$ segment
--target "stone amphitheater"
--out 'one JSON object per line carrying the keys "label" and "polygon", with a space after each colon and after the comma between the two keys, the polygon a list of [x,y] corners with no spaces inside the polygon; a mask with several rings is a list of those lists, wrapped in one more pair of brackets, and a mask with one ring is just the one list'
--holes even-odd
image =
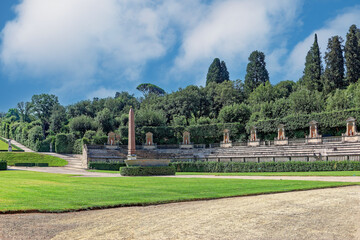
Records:
{"label": "stone amphitheater", "polygon": [[[281,161],[316,161],[321,160],[325,161],[340,160],[349,160],[360,161],[360,142],[340,142],[324,142],[320,144],[307,144],[299,142],[293,145],[280,146],[270,145],[261,145],[257,147],[241,146],[234,146],[230,148],[213,147],[207,148],[203,145],[196,146],[191,149],[181,149],[174,146],[171,148],[160,148],[152,150],[143,150],[142,146],[138,146],[137,154],[138,158],[169,158],[173,161],[218,161],[225,162],[229,161],[244,162],[258,162]],[[88,162],[121,162],[125,160],[127,156],[126,146],[107,146],[85,146],[83,153],[83,168],[87,167]]]}

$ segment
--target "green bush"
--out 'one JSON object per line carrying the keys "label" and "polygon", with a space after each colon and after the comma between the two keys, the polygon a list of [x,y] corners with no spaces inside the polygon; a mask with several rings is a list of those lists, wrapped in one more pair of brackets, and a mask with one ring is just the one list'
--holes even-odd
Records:
{"label": "green bush", "polygon": [[7,170],[7,161],[0,160],[0,170]]}
{"label": "green bush", "polygon": [[102,136],[94,136],[93,139],[93,143],[96,145],[103,145],[107,143],[108,139],[108,137],[104,135]]}
{"label": "green bush", "polygon": [[175,175],[176,171],[174,167],[172,166],[163,166],[161,167],[121,167],[120,170],[120,174],[123,176],[149,176],[168,175]]}
{"label": "green bush", "polygon": [[17,166],[26,167],[47,167],[50,165],[47,163],[16,163],[13,165]]}
{"label": "green bush", "polygon": [[322,171],[360,171],[360,162],[356,161],[325,161],[305,162],[295,161],[293,162],[266,162],[256,163],[250,162],[246,163],[238,162],[175,162],[171,163],[171,166],[174,166],[177,172],[217,172],[221,173],[238,172],[299,172]]}
{"label": "green bush", "polygon": [[55,149],[56,153],[73,153],[73,149],[75,141],[75,138],[73,134],[65,134],[61,133],[56,135],[55,144]]}
{"label": "green bush", "polygon": [[103,162],[90,162],[88,165],[88,167],[89,169],[104,170],[118,171],[120,168],[120,167],[124,167],[127,165],[123,162],[109,162],[111,163]]}
{"label": "green bush", "polygon": [[75,154],[82,154],[82,152],[83,140],[81,139],[77,139],[74,144],[73,149],[72,153],[73,152]]}

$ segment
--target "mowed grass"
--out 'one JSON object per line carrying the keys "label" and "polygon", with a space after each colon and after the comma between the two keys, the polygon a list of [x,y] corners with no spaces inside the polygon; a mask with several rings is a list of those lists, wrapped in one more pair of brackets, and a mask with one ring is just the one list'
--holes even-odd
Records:
{"label": "mowed grass", "polygon": [[249,172],[227,173],[214,173],[192,172],[179,172],[175,174],[177,175],[205,175],[226,176],[360,176],[360,171],[322,171],[318,172]]}
{"label": "mowed grass", "polygon": [[8,165],[8,166],[12,166],[16,163],[49,163],[49,167],[65,166],[69,163],[66,160],[56,157],[43,154],[35,153],[23,153],[25,152],[20,153],[0,152],[0,160],[6,160]]}
{"label": "mowed grass", "polygon": [[[0,137],[0,151],[8,151],[8,144],[4,139]],[[14,151],[19,150],[23,150],[18,147],[12,144],[12,150]]]}
{"label": "mowed grass", "polygon": [[7,152],[8,148],[8,144],[3,141],[0,139],[0,150],[5,151],[6,150]]}
{"label": "mowed grass", "polygon": [[0,212],[35,210],[51,212],[57,212],[84,209],[120,206],[143,205],[203,199],[209,199],[225,197],[281,192],[350,185],[354,185],[349,183],[303,181],[257,180],[223,179],[214,179],[151,177],[93,178],[76,177],[67,175],[18,171],[0,171]]}

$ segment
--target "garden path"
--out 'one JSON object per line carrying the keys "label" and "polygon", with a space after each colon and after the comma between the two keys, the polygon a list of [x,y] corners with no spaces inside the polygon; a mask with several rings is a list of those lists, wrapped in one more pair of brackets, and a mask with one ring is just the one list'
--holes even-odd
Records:
{"label": "garden path", "polygon": [[129,207],[58,214],[26,214],[0,215],[0,239],[185,239],[255,239],[259,240],[286,239],[348,239],[360,239],[360,186],[347,187],[275,194],[221,199],[204,201],[175,203],[141,207]]}

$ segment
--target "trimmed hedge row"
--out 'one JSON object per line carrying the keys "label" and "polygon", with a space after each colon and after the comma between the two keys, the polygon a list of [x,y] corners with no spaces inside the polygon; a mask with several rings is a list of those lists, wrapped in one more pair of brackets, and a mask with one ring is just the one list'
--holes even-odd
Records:
{"label": "trimmed hedge row", "polygon": [[17,166],[26,167],[47,167],[50,165],[47,163],[16,163],[13,165]]}
{"label": "trimmed hedge row", "polygon": [[[279,124],[285,124],[286,126],[287,135],[290,137],[304,137],[303,132],[308,133],[309,124],[308,124],[311,120],[315,120],[319,123],[320,134],[333,135],[338,135],[345,132],[346,124],[346,118],[353,117],[359,120],[360,116],[360,109],[351,109],[338,111],[316,113],[306,114],[301,114],[289,115],[283,118],[265,120],[261,120],[256,122],[248,122],[246,128],[248,133],[252,126],[256,126],[258,132],[262,134],[266,134],[277,133],[277,128]],[[296,135],[295,131],[302,131],[302,134]]]}
{"label": "trimmed hedge row", "polygon": [[0,160],[0,170],[7,170],[7,161]]}
{"label": "trimmed hedge row", "polygon": [[356,161],[325,161],[305,162],[296,161],[292,162],[266,162],[256,163],[250,162],[246,163],[236,162],[174,162],[170,165],[176,168],[176,172],[216,172],[220,173],[243,172],[299,172],[322,171],[360,171],[360,162]]}
{"label": "trimmed hedge row", "polygon": [[[181,142],[184,131],[189,131],[191,135],[191,141],[196,144],[206,144],[218,142],[222,141],[223,133],[224,128],[230,130],[231,139],[235,140],[239,140],[240,138],[244,138],[245,132],[245,126],[240,123],[220,123],[216,124],[197,125],[187,126],[167,126],[151,127],[147,126],[136,128],[136,143],[140,145],[145,142],[145,134],[148,132],[153,132],[154,142],[158,144],[177,144]],[[128,139],[128,127],[120,127],[119,130],[121,137],[122,144],[126,144]]]}
{"label": "trimmed hedge row", "polygon": [[121,162],[113,162],[109,163],[105,162],[91,162],[88,164],[88,168],[90,169],[103,170],[108,170],[117,171],[121,168],[119,167],[125,167],[126,165],[125,163]]}
{"label": "trimmed hedge row", "polygon": [[120,174],[123,176],[150,176],[169,175],[175,175],[176,171],[174,167],[172,166],[162,166],[160,167],[121,167],[120,170]]}

